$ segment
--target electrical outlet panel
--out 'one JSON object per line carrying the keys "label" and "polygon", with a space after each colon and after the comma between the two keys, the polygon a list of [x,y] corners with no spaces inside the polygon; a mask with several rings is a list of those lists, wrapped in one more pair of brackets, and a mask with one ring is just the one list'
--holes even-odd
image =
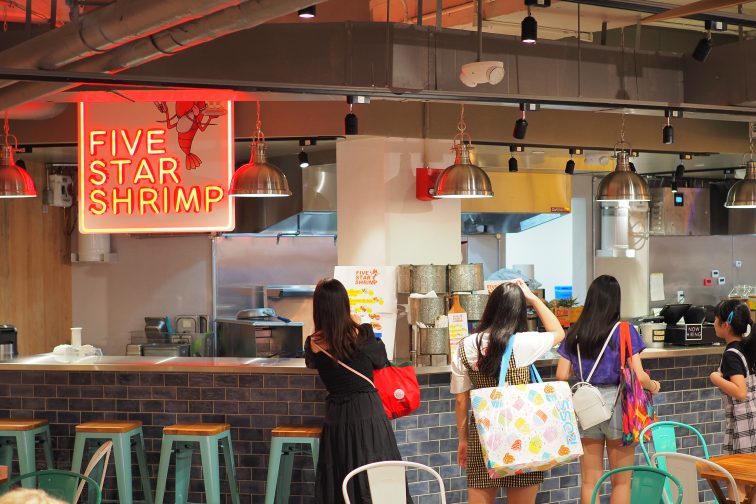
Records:
{"label": "electrical outlet panel", "polygon": [[735,267],[738,268],[742,268],[742,264],[743,265],[741,260],[735,260],[734,263]]}
{"label": "electrical outlet panel", "polygon": [[716,269],[712,269],[714,270],[711,270],[711,277],[716,278],[718,278],[720,275],[720,271]]}
{"label": "electrical outlet panel", "polygon": [[713,281],[711,277],[705,277],[703,281],[704,286],[706,286],[708,287],[713,285]]}
{"label": "electrical outlet panel", "polygon": [[719,277],[718,280],[719,285],[724,285],[726,282],[726,278],[724,277]]}
{"label": "electrical outlet panel", "polygon": [[680,304],[684,303],[685,301],[685,296],[684,291],[680,290],[678,290],[677,293],[677,303]]}
{"label": "electrical outlet panel", "polygon": [[73,202],[73,180],[70,175],[58,174],[51,174],[49,177],[49,184],[51,192],[51,198],[49,201],[49,206],[62,207],[71,207]]}

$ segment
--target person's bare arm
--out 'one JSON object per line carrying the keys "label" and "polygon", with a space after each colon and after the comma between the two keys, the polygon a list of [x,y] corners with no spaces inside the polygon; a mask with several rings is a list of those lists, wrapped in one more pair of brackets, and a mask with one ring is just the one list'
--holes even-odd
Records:
{"label": "person's bare arm", "polygon": [[557,367],[556,374],[556,379],[560,381],[567,381],[571,378],[572,374],[572,366],[570,361],[564,357],[560,357]]}
{"label": "person's bare arm", "polygon": [[558,319],[554,314],[543,302],[540,298],[533,293],[524,281],[520,279],[517,279],[512,281],[521,288],[525,296],[527,303],[532,307],[543,324],[546,331],[554,335],[554,346],[558,345],[565,338],[565,333]]}
{"label": "person's bare arm", "polygon": [[468,424],[469,420],[469,412],[470,394],[468,390],[462,393],[456,394],[455,411],[458,439],[458,450],[457,457],[458,465],[463,468],[467,467]]}
{"label": "person's bare arm", "polygon": [[649,375],[643,370],[640,354],[636,354],[632,356],[631,365],[643,388],[649,391],[653,394],[655,394],[659,392],[661,388],[660,382],[651,379]]}
{"label": "person's bare arm", "polygon": [[737,400],[745,400],[747,397],[747,388],[745,378],[743,375],[733,375],[728,379],[723,377],[721,372],[716,371],[710,374],[711,383],[716,386],[724,393]]}

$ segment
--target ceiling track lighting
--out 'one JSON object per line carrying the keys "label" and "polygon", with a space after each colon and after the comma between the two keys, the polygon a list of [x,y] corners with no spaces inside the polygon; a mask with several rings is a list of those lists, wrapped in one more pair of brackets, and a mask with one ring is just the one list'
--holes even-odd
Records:
{"label": "ceiling track lighting", "polygon": [[531,15],[531,10],[529,5],[527,9],[528,15],[521,21],[521,42],[525,44],[531,45],[536,44],[537,40],[537,22],[535,18]]}
{"label": "ceiling track lighting", "polygon": [[240,197],[285,197],[291,195],[286,176],[280,169],[266,160],[266,147],[264,135],[261,129],[260,105],[258,100],[257,109],[256,135],[252,140],[250,161],[238,169],[233,176],[230,189],[231,196]]}
{"label": "ceiling track lighting", "polygon": [[672,110],[666,109],[665,112],[665,118],[666,122],[662,132],[662,140],[663,144],[669,145],[674,143],[674,129],[671,123]]}
{"label": "ceiling track lighting", "polygon": [[705,23],[705,37],[700,40],[696,46],[692,54],[692,58],[697,61],[703,63],[707,60],[712,49],[711,31],[712,27],[712,22],[707,20]]}
{"label": "ceiling track lighting", "polygon": [[509,172],[518,172],[518,161],[514,154],[523,150],[518,146],[510,146],[510,158],[508,162],[508,166]]}
{"label": "ceiling track lighting", "polygon": [[526,119],[526,110],[527,104],[521,102],[519,106],[520,110],[520,117],[516,120],[513,132],[513,137],[520,140],[525,139],[526,133],[527,133],[528,123]]}
{"label": "ceiling track lighting", "polygon": [[456,155],[454,164],[446,168],[436,180],[433,195],[437,198],[489,198],[493,196],[492,184],[489,177],[485,171],[470,161],[470,154],[472,141],[469,135],[465,132],[466,126],[464,119],[464,103],[461,107],[460,120],[457,127],[458,131],[453,140],[453,149]]}
{"label": "ceiling track lighting", "polygon": [[345,117],[345,135],[358,135],[358,117],[353,112],[353,104],[357,103],[360,104],[366,104],[370,102],[369,97],[348,95],[346,98],[347,103],[349,106],[349,111]]}
{"label": "ceiling track lighting", "polygon": [[316,17],[316,7],[317,6],[313,5],[312,6],[306,7],[298,11],[298,17],[300,18],[307,19],[311,19]]}
{"label": "ceiling track lighting", "polygon": [[573,175],[575,168],[575,163],[573,159],[572,159],[574,155],[578,154],[582,154],[582,149],[579,149],[571,147],[570,146],[569,151],[570,159],[566,162],[565,171],[566,174]]}
{"label": "ceiling track lighting", "polygon": [[[0,198],[19,198],[36,197],[37,193],[33,180],[27,171],[14,160],[14,154],[18,149],[18,142],[16,136],[9,133],[9,124],[8,113],[6,110],[4,124],[4,142],[0,149]],[[10,138],[13,138],[13,144],[10,143]]]}

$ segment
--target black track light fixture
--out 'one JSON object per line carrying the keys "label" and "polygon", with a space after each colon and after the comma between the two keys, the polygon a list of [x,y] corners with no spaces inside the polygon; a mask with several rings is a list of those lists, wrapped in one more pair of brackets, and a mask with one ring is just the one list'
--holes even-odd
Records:
{"label": "black track light fixture", "polygon": [[511,156],[508,163],[509,172],[518,172],[518,162],[516,156],[515,158],[514,153],[522,150],[517,146],[511,145],[510,150]]}
{"label": "black track light fixture", "polygon": [[528,14],[521,22],[521,41],[522,43],[531,45],[537,43],[537,21],[531,14],[530,5],[527,10]]}
{"label": "black track light fixture", "polygon": [[671,190],[674,194],[678,192],[678,184],[683,181],[683,179],[685,172],[685,167],[681,160],[685,159],[685,154],[680,154],[680,158],[681,162],[677,166],[674,173],[671,183]]}
{"label": "black track light fixture", "polygon": [[582,149],[572,148],[569,148],[570,159],[566,162],[565,169],[565,173],[570,175],[574,174],[575,167],[575,163],[572,157],[576,154],[582,154]]}
{"label": "black track light fixture", "polygon": [[629,168],[632,173],[637,173],[637,171],[636,167],[633,162],[629,162],[628,164]]}
{"label": "black track light fixture", "polygon": [[674,143],[674,129],[671,123],[672,110],[667,109],[665,112],[665,125],[662,132],[662,138],[663,144],[669,145]]}
{"label": "black track light fixture", "polygon": [[310,166],[309,159],[307,152],[304,151],[303,147],[298,156],[299,164],[300,168],[306,168]]}
{"label": "black track light fixture", "polygon": [[527,133],[528,123],[526,119],[526,108],[527,104],[523,103],[520,103],[520,117],[516,120],[513,132],[513,137],[520,140],[525,139],[526,133]]}
{"label": "black track light fixture", "polygon": [[316,7],[317,6],[313,5],[312,6],[306,7],[298,11],[298,17],[305,19],[311,19],[316,17]]}
{"label": "black track light fixture", "polygon": [[694,50],[692,54],[692,58],[697,61],[702,63],[706,61],[712,49],[711,31],[712,27],[712,22],[707,20],[705,23],[705,37],[700,40]]}
{"label": "black track light fixture", "polygon": [[310,166],[309,158],[308,154],[305,150],[305,146],[311,146],[316,144],[316,139],[300,139],[299,144],[301,149],[298,155],[298,159],[300,168],[306,168]]}

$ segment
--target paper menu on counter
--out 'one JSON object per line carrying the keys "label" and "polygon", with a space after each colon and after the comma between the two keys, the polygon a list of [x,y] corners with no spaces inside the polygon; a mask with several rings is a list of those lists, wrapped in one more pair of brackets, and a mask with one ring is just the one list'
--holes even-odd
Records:
{"label": "paper menu on counter", "polygon": [[650,273],[650,301],[665,301],[664,288],[664,282],[663,273]]}
{"label": "paper menu on counter", "polygon": [[461,341],[469,335],[467,315],[464,311],[460,313],[449,313],[448,316],[449,325],[448,325],[450,349],[450,356],[454,356]]}
{"label": "paper menu on counter", "polygon": [[387,353],[390,359],[394,356],[394,342],[396,329],[397,307],[396,282],[396,266],[335,266],[334,271],[334,278],[338,279],[346,287],[352,313],[360,317],[362,323],[370,323],[377,337],[382,339],[386,347]]}

